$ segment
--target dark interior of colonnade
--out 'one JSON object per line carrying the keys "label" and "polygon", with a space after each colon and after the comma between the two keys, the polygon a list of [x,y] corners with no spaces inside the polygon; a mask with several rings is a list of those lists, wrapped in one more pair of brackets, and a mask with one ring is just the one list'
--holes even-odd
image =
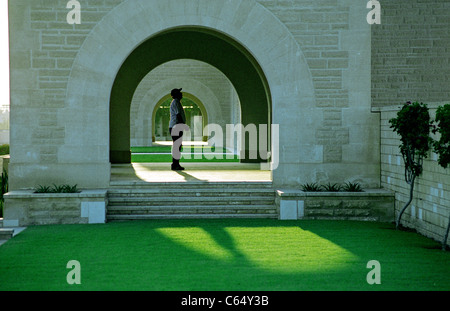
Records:
{"label": "dark interior of colonnade", "polygon": [[[266,160],[265,152],[271,150],[262,150],[270,147],[271,97],[267,80],[261,68],[251,53],[240,44],[228,36],[209,29],[201,28],[176,28],[153,36],[134,49],[123,63],[117,74],[112,88],[110,100],[110,163],[131,163],[130,140],[130,107],[134,93],[140,82],[148,73],[161,64],[178,59],[190,59],[202,61],[213,66],[226,75],[235,88],[241,104],[241,120],[243,126],[254,124],[257,128],[261,125],[268,125],[269,131],[266,142],[257,142],[257,159],[250,155],[248,136],[244,146],[245,156],[240,158],[240,162],[262,162]],[[173,87],[183,87],[178,85]]]}

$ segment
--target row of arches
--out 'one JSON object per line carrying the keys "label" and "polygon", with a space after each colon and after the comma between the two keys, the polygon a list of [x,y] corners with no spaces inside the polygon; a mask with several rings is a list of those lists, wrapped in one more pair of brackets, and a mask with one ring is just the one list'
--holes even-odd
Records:
{"label": "row of arches", "polygon": [[[229,38],[207,29],[192,28],[188,29],[184,28],[163,32],[145,41],[130,54],[122,65],[117,75],[112,88],[110,100],[110,163],[131,163],[130,145],[131,127],[130,115],[133,96],[139,85],[146,75],[158,66],[167,62],[179,59],[191,59],[207,63],[216,68],[229,79],[240,100],[241,121],[244,127],[250,124],[258,126],[271,124],[271,110],[270,93],[267,81],[260,67],[250,53]],[[260,162],[261,158],[250,157],[250,153],[254,154],[254,150],[250,150],[250,141],[242,146],[245,155],[242,160],[246,162]],[[187,98],[193,102],[202,103],[193,94],[187,93]],[[163,103],[170,98],[166,96],[155,106],[161,109]],[[156,121],[156,115],[159,109],[154,109],[152,115],[152,121]],[[152,122],[152,133],[156,133],[156,122]],[[207,116],[207,109],[201,104],[203,108],[202,116]],[[268,146],[268,141],[261,144],[256,141],[255,146],[263,145]]]}
{"label": "row of arches", "polygon": [[[135,90],[147,73],[160,65],[176,59],[194,59],[210,64],[227,76],[238,94],[241,105],[241,124],[246,125],[279,125],[278,145],[289,147],[280,151],[279,166],[272,173],[273,183],[288,184],[298,180],[300,170],[308,169],[312,175],[314,167],[298,165],[299,161],[303,163],[315,163],[319,161],[312,152],[300,160],[295,152],[284,152],[303,148],[315,148],[315,131],[320,122],[320,116],[315,105],[314,87],[306,60],[297,42],[285,25],[263,6],[254,0],[207,0],[138,0],[124,1],[107,14],[92,30],[81,47],[74,61],[68,81],[64,111],[59,116],[59,121],[65,125],[65,144],[59,147],[59,153],[70,155],[71,165],[64,165],[63,169],[78,182],[89,187],[108,186],[112,163],[129,163],[131,158],[130,149],[130,105]],[[83,173],[96,175],[94,179],[81,178]],[[267,146],[273,146],[274,141],[269,134]],[[27,181],[24,174],[17,183]],[[303,139],[299,139],[293,133],[301,133]],[[22,163],[16,163],[17,170],[22,169]],[[184,48],[179,48],[182,41]]]}

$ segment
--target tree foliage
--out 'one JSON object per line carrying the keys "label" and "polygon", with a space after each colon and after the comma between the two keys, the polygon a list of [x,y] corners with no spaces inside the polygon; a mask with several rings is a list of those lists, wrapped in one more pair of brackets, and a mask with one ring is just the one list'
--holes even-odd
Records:
{"label": "tree foliage", "polygon": [[[440,137],[438,141],[434,141],[433,146],[434,151],[438,156],[438,162],[441,167],[446,168],[450,162],[450,104],[446,104],[446,105],[438,107],[436,113],[436,117],[437,127],[433,131],[433,133],[440,133]],[[450,217],[449,220],[446,231],[442,243],[442,249],[445,250],[446,248],[446,242],[449,234],[450,228]]]}
{"label": "tree foliage", "polygon": [[440,137],[438,141],[434,141],[433,146],[434,151],[438,156],[438,162],[443,168],[447,168],[450,162],[450,104],[446,104],[446,105],[438,107],[436,113],[436,117],[437,127],[433,131],[433,133],[439,133]]}
{"label": "tree foliage", "polygon": [[401,144],[399,147],[405,163],[406,181],[410,183],[412,175],[419,176],[422,171],[423,158],[427,158],[427,152],[429,151],[432,144],[432,139],[430,136],[430,132],[433,126],[433,122],[431,119],[427,105],[416,102],[415,103],[407,102],[397,114],[397,117],[390,120],[391,128],[400,136]]}
{"label": "tree foliage", "polygon": [[389,120],[393,129],[400,137],[401,143],[399,147],[405,164],[405,180],[410,186],[410,196],[409,200],[400,212],[396,222],[398,227],[403,213],[412,201],[415,178],[422,173],[423,161],[431,147],[433,142],[430,136],[430,132],[433,126],[433,122],[431,119],[427,105],[416,102],[407,102],[397,114],[397,117]]}

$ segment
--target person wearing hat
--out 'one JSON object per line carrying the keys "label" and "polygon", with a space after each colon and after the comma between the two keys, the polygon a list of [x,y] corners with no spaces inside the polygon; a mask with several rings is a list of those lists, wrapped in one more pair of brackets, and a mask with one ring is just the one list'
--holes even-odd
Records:
{"label": "person wearing hat", "polygon": [[[175,147],[175,142],[183,137],[183,130],[187,130],[186,127],[187,127],[185,123],[186,121],[185,113],[181,103],[182,95],[181,89],[174,89],[170,92],[173,99],[170,106],[170,114],[169,131],[171,134],[172,140]],[[178,153],[176,154],[174,147],[172,150],[172,161],[171,170],[185,170],[179,163],[182,145],[180,142]]]}

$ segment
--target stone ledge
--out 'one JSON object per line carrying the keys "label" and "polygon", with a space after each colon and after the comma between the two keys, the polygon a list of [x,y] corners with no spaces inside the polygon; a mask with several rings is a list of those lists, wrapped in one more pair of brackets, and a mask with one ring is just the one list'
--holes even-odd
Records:
{"label": "stone ledge", "polygon": [[32,190],[15,190],[4,194],[4,197],[13,199],[16,198],[23,198],[21,199],[30,198],[60,198],[64,197],[71,198],[75,197],[80,198],[102,198],[106,196],[107,190],[83,190],[79,192],[75,193],[37,193]]}
{"label": "stone ledge", "polygon": [[393,192],[383,189],[368,189],[361,192],[343,192],[345,191],[337,192],[327,192],[323,191],[317,192],[306,192],[301,190],[293,189],[288,189],[286,190],[276,190],[277,196],[285,198],[294,197],[357,197],[355,198],[362,197],[374,197],[389,196],[393,196],[394,194]]}
{"label": "stone ledge", "polygon": [[107,190],[83,190],[78,193],[36,193],[32,190],[20,190],[18,191],[12,191],[5,194],[4,219],[4,227],[13,227],[35,225],[59,224],[106,223]]}
{"label": "stone ledge", "polygon": [[276,204],[280,220],[313,219],[354,220],[390,222],[394,221],[395,196],[393,192],[390,192],[383,189],[370,189],[363,192],[306,192],[299,190],[276,190]]}

